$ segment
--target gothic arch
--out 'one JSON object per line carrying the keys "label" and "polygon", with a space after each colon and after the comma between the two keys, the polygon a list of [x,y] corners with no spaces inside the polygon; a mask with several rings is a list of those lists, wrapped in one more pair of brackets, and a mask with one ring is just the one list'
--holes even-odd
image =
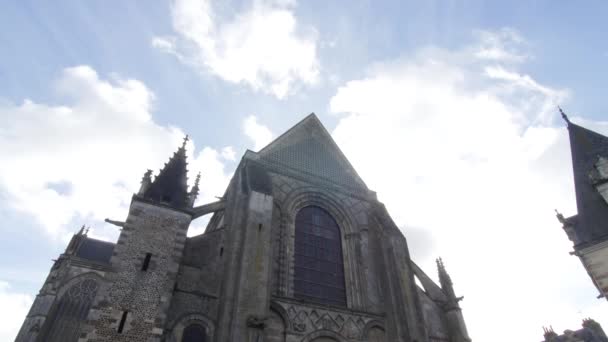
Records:
{"label": "gothic arch", "polygon": [[60,286],[57,292],[56,298],[60,298],[70,287],[77,283],[86,279],[91,279],[99,283],[100,289],[105,283],[105,279],[97,273],[93,272],[87,272],[74,277],[70,279],[61,285]]}
{"label": "gothic arch", "polygon": [[328,212],[334,219],[338,225],[341,233],[342,250],[344,263],[344,271],[346,287],[347,308],[363,308],[363,302],[363,275],[360,270],[360,263],[357,259],[357,251],[360,247],[360,237],[358,227],[353,214],[349,209],[340,199],[333,195],[321,190],[317,187],[308,186],[295,189],[288,194],[283,202],[285,226],[284,230],[287,234],[285,253],[286,259],[282,274],[287,283],[286,296],[293,297],[294,293],[294,285],[293,281],[294,267],[295,218],[300,209],[309,206],[317,206]]}
{"label": "gothic arch", "polygon": [[320,191],[318,187],[302,187],[293,190],[287,195],[283,203],[284,210],[290,221],[293,221],[297,212],[304,207],[314,205],[321,207],[328,211],[334,218],[342,230],[344,235],[358,232],[358,228],[356,223],[353,219],[354,215],[337,197],[324,191]]}
{"label": "gothic arch", "polygon": [[[376,340],[370,340],[371,336],[369,336],[373,334],[375,335],[374,332],[380,331],[384,334],[386,330],[382,322],[381,322],[377,320],[373,320],[368,322],[365,326],[362,331],[362,340],[376,342]],[[377,338],[377,336],[374,336],[373,337]]]}
{"label": "gothic arch", "polygon": [[273,308],[272,303],[269,311],[269,315],[267,317],[266,324],[264,330],[265,341],[270,342],[285,342],[286,340],[288,328],[288,320],[286,320],[282,313],[277,310]]}
{"label": "gothic arch", "polygon": [[64,342],[73,341],[77,341],[80,335],[80,331],[84,324],[91,308],[102,285],[103,279],[95,273],[90,272],[73,278],[64,284],[59,290],[48,316],[43,325],[39,337],[47,341],[59,341]]}
{"label": "gothic arch", "polygon": [[323,341],[328,341],[343,342],[348,341],[346,338],[339,334],[330,330],[318,330],[311,333],[305,336],[300,342],[317,342],[318,340]]}
{"label": "gothic arch", "polygon": [[171,333],[171,341],[177,342],[181,342],[183,337],[184,330],[189,326],[193,324],[198,324],[205,328],[206,336],[208,341],[213,341],[214,335],[214,324],[212,320],[206,316],[200,313],[189,313],[183,315],[177,319],[175,324],[173,326]]}
{"label": "gothic arch", "polygon": [[283,321],[287,330],[292,330],[292,328],[288,313],[287,312],[281,305],[276,303],[275,301],[271,301],[270,305],[270,309],[276,312],[278,315]]}

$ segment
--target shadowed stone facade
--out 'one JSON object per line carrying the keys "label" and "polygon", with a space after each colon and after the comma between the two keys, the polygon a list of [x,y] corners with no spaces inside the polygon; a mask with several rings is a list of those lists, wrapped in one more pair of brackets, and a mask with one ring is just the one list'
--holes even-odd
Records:
{"label": "shadowed stone facade", "polygon": [[[600,294],[598,298],[608,298],[608,137],[575,124],[571,122],[564,112],[560,109],[561,114],[567,125],[570,142],[575,190],[578,213],[573,216],[566,218],[557,211],[557,217],[570,240],[573,244],[574,251],[569,254],[578,256]],[[591,319],[585,319],[582,324],[583,328],[575,331],[566,330],[561,336],[554,332],[552,328],[545,328],[545,342],[556,342],[578,341],[587,342],[608,342],[606,335],[599,324]]]}
{"label": "shadowed stone facade", "polygon": [[[182,145],[153,181],[150,172],[145,173],[140,191],[134,196],[125,222],[108,221],[123,228],[116,245],[88,238],[81,230],[56,262],[25,320],[16,341],[170,341],[307,342],[340,341],[465,342],[470,340],[451,280],[442,262],[438,260],[440,285],[435,284],[410,258],[406,239],[374,192],[369,190],[313,113],[260,151],[245,153],[223,197],[218,202],[192,207],[198,191],[198,179],[193,189],[187,190],[185,149]],[[206,214],[213,214],[204,233],[190,238],[185,236],[191,221]]]}

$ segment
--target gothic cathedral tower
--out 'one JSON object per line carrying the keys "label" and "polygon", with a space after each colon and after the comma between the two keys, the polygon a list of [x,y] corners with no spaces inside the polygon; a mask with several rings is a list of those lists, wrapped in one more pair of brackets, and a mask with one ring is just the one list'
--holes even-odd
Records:
{"label": "gothic cathedral tower", "polygon": [[562,115],[566,122],[569,133],[576,199],[578,214],[567,218],[558,213],[557,216],[569,238],[573,243],[574,250],[571,254],[578,256],[599,292],[599,296],[608,299],[608,137],[575,124],[574,125],[562,111]]}
{"label": "gothic cathedral tower", "polygon": [[[200,206],[193,205],[198,192],[198,179],[191,191],[187,189],[185,145],[181,147],[152,181],[151,170],[145,174],[140,191],[134,195],[126,222],[108,221],[122,227],[118,242],[113,244],[89,238],[81,229],[53,267],[21,329],[16,341],[83,341],[261,342],[373,342],[466,342],[470,341],[452,281],[442,261],[438,261],[440,286],[431,280],[410,258],[406,239],[374,192],[368,189],[315,115],[311,114],[259,152],[247,151],[241,160],[224,195],[218,201]],[[191,221],[205,214],[212,214],[204,234],[187,238],[186,233]]]}

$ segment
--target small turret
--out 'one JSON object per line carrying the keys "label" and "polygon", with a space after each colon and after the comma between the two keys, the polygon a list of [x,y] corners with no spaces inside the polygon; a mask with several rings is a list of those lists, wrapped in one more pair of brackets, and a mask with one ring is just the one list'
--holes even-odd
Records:
{"label": "small turret", "polygon": [[193,207],[199,193],[199,186],[201,174],[199,172],[196,177],[195,182],[188,195],[188,206]]}
{"label": "small turret", "polygon": [[452,281],[446,270],[442,259],[438,258],[436,261],[437,263],[440,285],[447,299],[443,308],[446,314],[448,328],[452,337],[451,341],[458,342],[470,342],[471,340],[468,334],[461,309],[459,303],[464,297],[456,297]]}
{"label": "small turret", "polygon": [[138,195],[143,196],[151,184],[152,182],[151,176],[152,174],[152,170],[150,169],[148,169],[145,173],[143,177],[142,177],[140,189],[138,193]]}
{"label": "small turret", "polygon": [[600,340],[604,341],[608,341],[608,337],[603,330],[600,324],[598,323],[594,320],[590,318],[585,318],[587,319],[583,319],[582,326],[592,331],[593,334]]}
{"label": "small turret", "polygon": [[558,337],[557,333],[555,333],[552,327],[552,326],[548,327],[543,327],[544,335],[544,341],[546,342],[550,342],[557,338]]}
{"label": "small turret", "polygon": [[67,255],[71,255],[75,253],[77,251],[79,246],[81,245],[83,240],[86,239],[89,229],[84,226],[86,225],[82,225],[82,226],[77,233],[73,235],[71,239],[66,248],[65,253]]}
{"label": "small turret", "polygon": [[139,195],[145,199],[171,206],[177,208],[188,208],[192,206],[187,189],[187,160],[185,147],[190,137],[186,136],[181,147],[178,149],[160,171],[153,181],[149,182],[151,172],[145,174],[142,183],[142,188]]}
{"label": "small turret", "polygon": [[445,268],[444,264],[441,258],[436,259],[438,269],[439,279],[441,287],[448,298],[449,304],[458,306],[458,302],[464,298],[462,297],[456,297],[455,292],[453,288],[453,284],[451,279]]}

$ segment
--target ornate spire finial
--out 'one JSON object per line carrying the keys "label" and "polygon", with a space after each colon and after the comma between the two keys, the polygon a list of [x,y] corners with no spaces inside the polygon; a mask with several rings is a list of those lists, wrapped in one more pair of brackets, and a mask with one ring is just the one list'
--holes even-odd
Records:
{"label": "ornate spire finial", "polygon": [[562,117],[566,122],[569,126],[571,123],[568,117],[559,105],[558,108]]}
{"label": "ornate spire finial", "polygon": [[564,216],[556,209],[554,209],[556,214],[556,216],[559,222],[563,224],[567,223],[566,222],[566,220]]}
{"label": "ornate spire finial", "polygon": [[558,336],[554,331],[552,326],[548,326],[550,327],[543,327],[545,341],[548,342],[553,341],[554,338],[558,337]]}
{"label": "ornate spire finial", "polygon": [[78,235],[82,235],[84,231],[85,227],[85,225],[83,224],[77,234]]}
{"label": "ornate spire finial", "polygon": [[196,177],[195,182],[190,191],[188,195],[188,202],[190,206],[193,206],[196,199],[198,195],[199,191],[199,185],[201,174],[200,172],[199,172]]}
{"label": "ornate spire finial", "polygon": [[197,190],[199,185],[201,174],[200,170],[196,177],[194,185],[195,188],[196,186]]}
{"label": "ornate spire finial", "polygon": [[189,140],[189,136],[187,133],[186,135],[183,139],[183,143],[181,147],[183,149],[185,149],[186,144]]}

